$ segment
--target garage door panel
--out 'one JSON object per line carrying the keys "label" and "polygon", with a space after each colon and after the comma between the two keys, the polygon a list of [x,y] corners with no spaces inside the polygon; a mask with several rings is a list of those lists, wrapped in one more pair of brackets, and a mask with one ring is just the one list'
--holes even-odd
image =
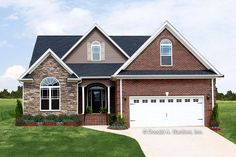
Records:
{"label": "garage door panel", "polygon": [[[190,126],[203,125],[203,105],[204,107],[203,97],[191,97],[187,96],[189,97],[167,97],[169,98],[155,97],[150,98],[148,97],[142,97],[130,98],[130,123],[131,127],[140,126],[148,126],[152,127],[159,126]],[[135,100],[139,99],[138,100],[139,103],[134,103],[134,99]],[[185,99],[190,99],[190,102],[185,102]],[[181,102],[177,102],[177,98],[182,100]],[[155,103],[151,103],[153,101],[150,100],[155,100]],[[168,99],[174,99],[172,100],[167,101],[169,100]],[[196,100],[192,101],[194,100],[192,99],[198,99]],[[161,100],[162,98],[162,102],[161,104]],[[164,98],[164,103],[163,101]]]}

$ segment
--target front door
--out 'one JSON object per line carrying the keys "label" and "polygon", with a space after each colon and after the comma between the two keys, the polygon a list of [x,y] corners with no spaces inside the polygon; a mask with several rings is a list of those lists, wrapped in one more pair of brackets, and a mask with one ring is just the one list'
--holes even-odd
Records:
{"label": "front door", "polygon": [[100,109],[102,102],[102,93],[101,89],[93,89],[91,95],[92,93],[92,108],[94,113],[98,113]]}

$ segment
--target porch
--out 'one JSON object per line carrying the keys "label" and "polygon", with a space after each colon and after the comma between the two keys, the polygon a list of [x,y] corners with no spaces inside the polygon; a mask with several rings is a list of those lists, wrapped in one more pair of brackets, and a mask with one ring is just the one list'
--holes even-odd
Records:
{"label": "porch", "polygon": [[84,125],[107,125],[108,123],[108,115],[111,113],[115,113],[115,89],[114,82],[110,80],[83,80],[83,81],[78,87],[78,113],[82,115]]}

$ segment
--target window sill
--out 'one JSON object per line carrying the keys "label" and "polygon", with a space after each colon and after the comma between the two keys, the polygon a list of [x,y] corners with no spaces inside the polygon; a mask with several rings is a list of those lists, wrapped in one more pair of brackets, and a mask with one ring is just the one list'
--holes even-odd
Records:
{"label": "window sill", "polygon": [[159,65],[162,67],[172,67],[174,65]]}
{"label": "window sill", "polygon": [[52,112],[57,112],[62,110],[39,110],[43,112],[49,112],[47,111]]}

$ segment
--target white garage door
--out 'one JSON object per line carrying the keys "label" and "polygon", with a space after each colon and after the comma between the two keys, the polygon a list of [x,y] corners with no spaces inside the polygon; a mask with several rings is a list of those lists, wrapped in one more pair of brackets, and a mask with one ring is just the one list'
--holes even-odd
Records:
{"label": "white garage door", "polygon": [[144,127],[177,126],[204,126],[204,96],[188,96],[180,97],[176,96],[170,97],[160,97],[138,96],[130,97],[130,127]]}

